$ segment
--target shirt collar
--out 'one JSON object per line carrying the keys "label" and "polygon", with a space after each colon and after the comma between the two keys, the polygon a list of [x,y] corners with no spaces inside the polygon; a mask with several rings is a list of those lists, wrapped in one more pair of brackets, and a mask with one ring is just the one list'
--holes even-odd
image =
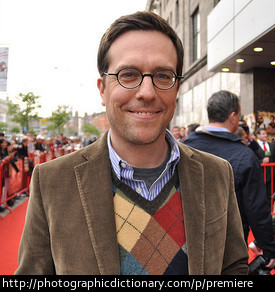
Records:
{"label": "shirt collar", "polygon": [[[111,142],[110,136],[111,130],[109,130],[107,138],[107,142],[109,153],[110,160],[115,173],[116,173],[117,177],[121,180],[122,172],[121,170],[126,168],[133,171],[133,169],[130,164],[126,161],[122,160],[112,147]],[[171,153],[170,158],[167,164],[168,165],[168,169],[172,169],[173,173],[175,168],[175,167],[178,162],[180,158],[180,152],[179,148],[178,143],[169,130],[166,129],[166,133],[165,134],[166,140],[170,145],[171,149]]]}
{"label": "shirt collar", "polygon": [[210,126],[206,126],[204,127],[205,129],[206,130],[210,132],[231,132],[226,128],[220,127]]}

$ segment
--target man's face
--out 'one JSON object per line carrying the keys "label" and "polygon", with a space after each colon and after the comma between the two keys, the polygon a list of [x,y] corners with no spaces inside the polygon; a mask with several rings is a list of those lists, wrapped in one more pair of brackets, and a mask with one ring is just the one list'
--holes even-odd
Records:
{"label": "man's face", "polygon": [[[177,84],[169,90],[161,90],[153,86],[151,77],[145,77],[142,83],[139,87],[132,89],[123,88],[117,81],[116,76],[107,76],[104,85],[102,77],[98,81],[98,86],[102,99],[102,103],[106,108],[107,115],[111,126],[111,136],[112,142],[122,143],[132,143],[141,145],[153,143],[159,139],[164,138],[165,134],[165,130],[173,116],[176,104]],[[131,31],[123,34],[117,38],[111,46],[109,52],[109,66],[108,73],[116,73],[123,68],[136,68],[143,74],[152,74],[159,69],[170,69],[176,72],[177,62],[177,55],[176,50],[171,40],[162,33],[154,31]]]}
{"label": "man's face", "polygon": [[180,128],[176,127],[175,127],[173,128],[172,129],[172,133],[171,131],[172,135],[176,138],[174,139],[179,139],[180,137]]}
{"label": "man's face", "polygon": [[257,121],[259,124],[263,123],[263,117],[262,116],[258,116]]}
{"label": "man's face", "polygon": [[267,134],[266,130],[261,130],[259,134],[257,134],[257,138],[261,140],[262,141],[267,141]]}

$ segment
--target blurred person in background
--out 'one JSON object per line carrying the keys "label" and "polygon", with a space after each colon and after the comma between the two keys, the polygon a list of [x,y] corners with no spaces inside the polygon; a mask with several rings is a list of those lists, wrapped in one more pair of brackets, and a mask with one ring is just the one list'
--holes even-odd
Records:
{"label": "blurred person in background", "polygon": [[272,220],[269,206],[266,194],[266,188],[264,182],[263,172],[261,168],[259,160],[253,151],[243,143],[241,138],[234,134],[238,130],[241,111],[239,99],[236,95],[228,91],[220,91],[213,94],[208,101],[207,108],[209,125],[196,131],[191,133],[184,141],[185,144],[200,150],[216,155],[229,161],[233,168],[236,194],[241,215],[245,240],[247,241],[249,230],[251,229],[259,247],[263,250],[264,256],[270,259],[267,267],[271,268],[275,267],[275,240],[272,228]]}

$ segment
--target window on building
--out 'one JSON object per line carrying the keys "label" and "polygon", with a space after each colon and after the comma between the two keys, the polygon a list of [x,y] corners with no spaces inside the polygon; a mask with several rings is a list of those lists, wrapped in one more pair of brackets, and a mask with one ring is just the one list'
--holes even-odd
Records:
{"label": "window on building", "polygon": [[179,24],[179,1],[178,0],[176,1],[176,5],[175,10],[176,8],[175,15],[176,28]]}
{"label": "window on building", "polygon": [[200,18],[199,9],[197,9],[192,16],[192,29],[193,47],[193,61],[195,61],[200,58],[200,50],[201,52],[200,43]]}

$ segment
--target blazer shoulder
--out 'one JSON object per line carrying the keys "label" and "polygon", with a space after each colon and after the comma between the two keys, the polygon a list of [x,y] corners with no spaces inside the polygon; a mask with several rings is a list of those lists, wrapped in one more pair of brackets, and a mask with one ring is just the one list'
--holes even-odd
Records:
{"label": "blazer shoulder", "polygon": [[219,165],[223,166],[227,164],[231,164],[228,161],[222,158],[204,151],[199,150],[187,145],[180,143],[179,142],[179,146],[181,154],[182,155],[191,159],[195,160],[200,163],[205,164],[209,164],[213,165],[213,168],[215,165]]}
{"label": "blazer shoulder", "polygon": [[85,159],[82,154],[82,149],[79,150],[71,153],[70,153],[41,164],[39,164],[39,168],[43,169],[52,168],[64,168],[68,165],[72,166],[76,165],[85,161]]}
{"label": "blazer shoulder", "polygon": [[102,157],[107,157],[108,153],[108,149],[106,139],[106,135],[102,136],[98,141],[79,150],[65,155],[52,160],[42,164],[41,163],[39,167],[42,169],[47,168],[61,168],[65,169],[69,167],[69,168],[73,168],[73,167],[90,160],[99,159]]}

